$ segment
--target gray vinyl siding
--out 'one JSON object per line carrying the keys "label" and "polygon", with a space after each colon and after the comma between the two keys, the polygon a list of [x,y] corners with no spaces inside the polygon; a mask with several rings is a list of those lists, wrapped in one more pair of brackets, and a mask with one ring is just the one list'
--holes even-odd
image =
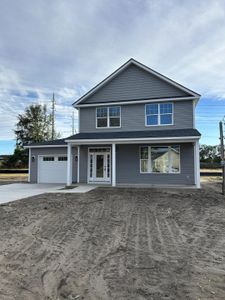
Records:
{"label": "gray vinyl siding", "polygon": [[130,65],[125,69],[118,75],[110,81],[104,86],[91,95],[85,100],[82,103],[86,104],[89,103],[108,102],[115,101],[124,101],[137,99],[172,97],[191,96],[189,94],[159,78],[152,74],[134,65]]}
{"label": "gray vinyl siding", "polygon": [[[67,155],[67,147],[50,147],[46,148],[31,148],[31,156],[35,156],[35,159],[33,163],[31,159],[30,178],[30,182],[33,183],[37,183],[38,169],[38,155],[63,155]],[[77,164],[75,160],[75,156],[77,152],[76,148],[73,148],[72,152],[73,156],[72,173],[72,178],[73,182],[76,182],[77,180]]]}
{"label": "gray vinyl siding", "polygon": [[[149,184],[182,185],[194,185],[194,147],[192,143],[184,143],[180,145],[180,153],[181,170],[180,174],[140,174],[140,166],[139,149],[141,145],[137,144],[120,144],[116,145],[116,183],[121,185],[130,184]],[[88,160],[88,146],[81,146],[80,151],[80,183],[87,183],[87,174],[88,168],[87,164]],[[95,145],[94,147],[106,147],[101,145]]]}
{"label": "gray vinyl siding", "polygon": [[80,183],[87,183],[87,177],[88,161],[88,146],[80,146],[80,167],[79,171],[80,175]]}
{"label": "gray vinyl siding", "polygon": [[128,131],[155,130],[172,129],[176,129],[193,128],[193,102],[190,100],[184,101],[174,101],[174,125],[160,126],[145,126],[145,104],[121,105],[121,128],[105,128],[107,129],[100,128],[96,129],[96,108],[92,107],[80,108],[80,132],[96,132],[119,131]]}
{"label": "gray vinyl siding", "polygon": [[140,145],[117,145],[117,163],[116,167],[117,173],[117,184],[163,184],[170,185],[168,184],[177,185],[194,185],[194,149],[192,143],[180,144],[180,148],[181,174],[140,174],[139,149]]}

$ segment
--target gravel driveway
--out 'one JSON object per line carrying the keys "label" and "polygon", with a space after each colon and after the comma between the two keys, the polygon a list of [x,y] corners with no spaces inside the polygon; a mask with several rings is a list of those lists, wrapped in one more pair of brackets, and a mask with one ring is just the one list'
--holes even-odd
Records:
{"label": "gravel driveway", "polygon": [[46,194],[0,206],[0,299],[6,300],[81,299],[127,299],[131,300],[162,299],[225,299],[225,198],[211,189],[199,191],[189,190],[176,190],[99,188],[85,194]]}

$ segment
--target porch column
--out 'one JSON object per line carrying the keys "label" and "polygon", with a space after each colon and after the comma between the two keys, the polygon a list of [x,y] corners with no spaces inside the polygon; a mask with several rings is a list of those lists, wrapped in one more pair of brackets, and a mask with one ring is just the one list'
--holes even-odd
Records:
{"label": "porch column", "polygon": [[28,182],[32,181],[31,180],[31,148],[29,148],[29,155],[28,170]]}
{"label": "porch column", "polygon": [[116,145],[114,142],[112,145],[112,186],[116,186]]}
{"label": "porch column", "polygon": [[195,167],[195,184],[197,188],[200,188],[200,165],[199,148],[199,140],[197,140],[194,144],[194,153],[195,163],[194,161]]}
{"label": "porch column", "polygon": [[67,148],[67,186],[70,186],[72,183],[72,145],[68,143]]}
{"label": "porch column", "polygon": [[80,146],[77,146],[77,183],[81,182],[80,181]]}

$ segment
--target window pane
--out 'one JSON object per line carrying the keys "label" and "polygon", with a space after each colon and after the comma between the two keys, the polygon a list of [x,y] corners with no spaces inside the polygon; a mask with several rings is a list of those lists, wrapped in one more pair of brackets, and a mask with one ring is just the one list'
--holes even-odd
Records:
{"label": "window pane", "polygon": [[141,160],[141,172],[148,172],[148,160]]}
{"label": "window pane", "polygon": [[54,161],[54,157],[46,156],[47,157],[43,157],[43,161]]}
{"label": "window pane", "polygon": [[110,152],[110,148],[91,148],[90,147],[89,152]]}
{"label": "window pane", "polygon": [[119,127],[120,125],[120,118],[112,118],[112,116],[109,120],[109,124],[110,122],[109,126],[112,127]]}
{"label": "window pane", "polygon": [[149,104],[147,105],[146,106],[146,113],[147,115],[152,114],[158,114],[158,104]]}
{"label": "window pane", "polygon": [[110,178],[110,156],[111,155],[107,154],[107,177]]}
{"label": "window pane", "polygon": [[107,127],[107,118],[98,118],[97,121],[97,127]]}
{"label": "window pane", "polygon": [[120,107],[110,107],[109,110],[109,116],[112,117],[114,116],[119,117],[120,115]]}
{"label": "window pane", "polygon": [[180,147],[178,146],[173,146],[172,145],[170,154],[171,160],[171,172],[174,173],[179,173],[180,171]]}
{"label": "window pane", "polygon": [[160,106],[160,114],[163,114],[172,113],[172,103],[161,103]]}
{"label": "window pane", "polygon": [[148,147],[141,147],[140,151],[141,157],[141,159],[148,159]]}
{"label": "window pane", "polygon": [[89,177],[92,178],[93,176],[93,155],[94,154],[90,155],[90,171],[89,169],[90,172]]}
{"label": "window pane", "polygon": [[107,117],[107,108],[105,107],[103,108],[97,108],[97,117]]}
{"label": "window pane", "polygon": [[153,115],[151,116],[147,116],[147,125],[158,125],[158,115]]}
{"label": "window pane", "polygon": [[161,115],[160,118],[160,124],[172,124],[172,114],[163,114],[165,115]]}
{"label": "window pane", "polygon": [[67,161],[67,156],[60,156],[59,158],[58,156],[58,161]]}
{"label": "window pane", "polygon": [[151,158],[152,168],[152,172],[163,173],[168,173],[169,171],[169,160],[168,151],[168,147],[151,147]]}

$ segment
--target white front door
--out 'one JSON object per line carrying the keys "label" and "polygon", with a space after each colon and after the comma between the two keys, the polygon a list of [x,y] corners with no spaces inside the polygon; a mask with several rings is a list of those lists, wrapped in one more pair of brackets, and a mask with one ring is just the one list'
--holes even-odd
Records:
{"label": "white front door", "polygon": [[106,148],[108,149],[102,148],[101,150],[97,148],[91,148],[93,149],[89,149],[89,154],[88,152],[89,157],[88,162],[88,182],[95,182],[110,183],[111,181],[111,156],[110,149]]}

